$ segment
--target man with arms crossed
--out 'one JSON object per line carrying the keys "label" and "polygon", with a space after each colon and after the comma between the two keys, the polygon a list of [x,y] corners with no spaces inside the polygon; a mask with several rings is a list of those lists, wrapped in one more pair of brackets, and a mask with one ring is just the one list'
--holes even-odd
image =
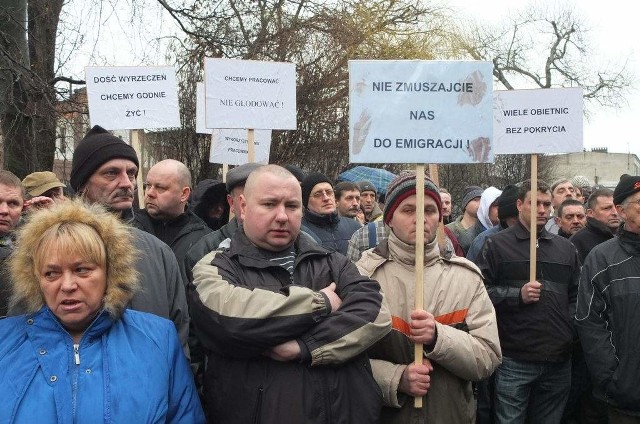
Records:
{"label": "man with arms crossed", "polygon": [[300,184],[290,172],[276,165],[267,165],[253,172],[249,177],[240,200],[240,215],[244,224],[233,236],[228,250],[209,253],[193,267],[193,283],[190,287],[193,320],[208,354],[204,388],[209,420],[221,424],[259,422],[263,424],[298,423],[341,423],[366,424],[378,422],[381,398],[364,351],[390,331],[390,317],[383,303],[378,283],[361,275],[353,264],[341,254],[328,251],[300,234],[302,214],[302,198]]}

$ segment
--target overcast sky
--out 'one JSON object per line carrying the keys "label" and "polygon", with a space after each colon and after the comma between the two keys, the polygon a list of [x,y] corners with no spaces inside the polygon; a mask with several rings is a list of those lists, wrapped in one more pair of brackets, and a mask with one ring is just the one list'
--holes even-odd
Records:
{"label": "overcast sky", "polygon": [[[128,21],[133,6],[126,0],[112,0],[120,9],[116,15],[110,11],[109,2],[77,0],[71,0],[64,9],[75,25],[80,22],[81,28],[89,33],[82,46],[73,46],[73,62],[65,73],[83,77],[83,68],[87,65],[117,65],[166,64],[164,53],[166,41],[155,41],[161,32],[166,34],[177,30],[173,20],[153,1],[149,1],[142,14]],[[635,81],[640,73],[640,66],[637,56],[637,44],[640,37],[640,26],[637,22],[637,15],[629,10],[629,2],[618,0],[610,0],[606,2],[591,0],[572,1],[552,0],[486,0],[480,1],[458,0],[439,0],[457,10],[461,17],[494,23],[507,20],[508,14],[532,4],[543,7],[559,4],[569,4],[590,30],[591,51],[600,54],[594,58],[602,64],[626,65],[630,75]],[[640,93],[633,88],[627,95],[627,106],[621,109],[604,108],[591,104],[590,109],[590,118],[584,122],[584,146],[588,149],[595,147],[608,147],[610,152],[630,152],[640,156],[640,143],[637,139],[637,123],[640,119]],[[96,10],[96,4],[101,5],[102,10]],[[90,34],[101,34],[97,39]]]}
{"label": "overcast sky", "polygon": [[[590,51],[600,53],[594,58],[602,64],[617,64],[621,67],[626,65],[634,84],[640,75],[640,68],[637,55],[640,30],[635,13],[628,13],[629,3],[618,0],[610,0],[606,2],[592,0],[570,1],[542,0],[537,1],[511,0],[485,0],[476,2],[465,0],[446,0],[462,14],[476,20],[492,23],[506,20],[510,11],[519,10],[530,4],[542,7],[559,4],[569,4],[577,15],[583,18],[585,25],[589,30],[588,36],[592,43]],[[631,89],[627,95],[627,107],[620,109],[598,107],[594,104],[590,104],[590,118],[584,121],[584,146],[588,149],[595,147],[607,147],[610,152],[626,153],[630,152],[640,156],[640,142],[637,137],[640,108],[640,94],[637,89]]]}

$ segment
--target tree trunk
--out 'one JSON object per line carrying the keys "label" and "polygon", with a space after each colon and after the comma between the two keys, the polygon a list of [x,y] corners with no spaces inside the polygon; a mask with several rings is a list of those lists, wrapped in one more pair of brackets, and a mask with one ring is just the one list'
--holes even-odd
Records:
{"label": "tree trunk", "polygon": [[[0,123],[1,121],[0,131],[4,147],[13,140],[14,132],[10,129],[22,125],[20,118],[20,111],[24,109],[25,99],[21,94],[21,90],[16,89],[20,84],[21,70],[26,71],[29,65],[28,49],[26,28],[27,24],[26,14],[27,10],[26,0],[0,0],[0,28],[2,28],[0,40]],[[4,163],[4,154],[3,159],[0,163]]]}
{"label": "tree trunk", "polygon": [[[34,0],[29,2],[12,0],[16,5],[14,11],[16,17],[24,17],[24,11],[28,12],[27,31],[22,27],[23,35],[16,34],[15,39],[19,42],[25,37],[27,41],[28,60],[20,63],[19,58],[24,58],[24,47],[19,47],[19,52],[13,51],[10,57],[5,58],[12,79],[4,97],[6,109],[1,118],[1,125],[4,142],[4,168],[14,172],[20,179],[33,171],[52,170],[55,151],[56,129],[56,97],[54,88],[51,82],[55,75],[55,43],[58,23],[63,0]],[[17,25],[21,20],[14,19]]]}

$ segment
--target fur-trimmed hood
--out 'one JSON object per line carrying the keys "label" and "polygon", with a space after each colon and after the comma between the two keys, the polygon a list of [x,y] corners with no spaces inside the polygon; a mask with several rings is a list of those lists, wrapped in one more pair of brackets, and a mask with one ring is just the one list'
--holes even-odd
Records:
{"label": "fur-trimmed hood", "polygon": [[15,248],[10,258],[9,266],[13,288],[12,304],[26,308],[27,314],[41,309],[45,304],[38,277],[34,267],[33,255],[37,248],[45,231],[59,222],[76,222],[85,224],[95,229],[103,241],[106,249],[107,279],[107,286],[104,298],[104,309],[115,319],[119,319],[138,287],[138,276],[135,266],[138,253],[133,243],[133,235],[129,226],[122,222],[116,216],[97,204],[90,205],[80,200],[67,200],[51,207],[36,211],[29,215],[27,221],[18,231]]}

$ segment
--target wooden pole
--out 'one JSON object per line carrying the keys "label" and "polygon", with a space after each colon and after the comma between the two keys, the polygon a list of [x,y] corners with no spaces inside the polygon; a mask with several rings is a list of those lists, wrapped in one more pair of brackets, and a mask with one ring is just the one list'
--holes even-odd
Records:
{"label": "wooden pole", "polygon": [[[416,233],[415,256],[415,309],[423,309],[424,305],[423,272],[424,270],[424,182],[425,168],[423,164],[416,164]],[[413,346],[415,354],[414,363],[418,365],[422,365],[423,351],[423,345],[418,343]],[[423,397],[416,397],[414,401],[414,406],[420,409],[423,405]]]}
{"label": "wooden pole", "polygon": [[538,193],[537,184],[537,154],[531,154],[531,188],[530,197],[531,201],[530,220],[531,220],[530,227],[530,274],[529,281],[536,281],[536,266],[537,256],[536,252],[537,236],[537,191]]}
{"label": "wooden pole", "polygon": [[142,175],[143,174],[144,162],[142,155],[142,150],[140,140],[139,130],[131,130],[131,143],[139,159],[140,167],[137,174],[136,180],[138,201],[138,205],[140,209],[144,209],[144,185]]}
{"label": "wooden pole", "polygon": [[251,163],[255,162],[255,138],[254,129],[248,129],[247,143],[248,151],[248,162]]}

